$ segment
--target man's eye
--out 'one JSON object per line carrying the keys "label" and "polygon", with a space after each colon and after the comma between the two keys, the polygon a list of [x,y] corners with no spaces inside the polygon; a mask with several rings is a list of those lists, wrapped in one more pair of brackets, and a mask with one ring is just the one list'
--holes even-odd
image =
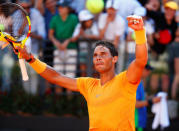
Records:
{"label": "man's eye", "polygon": [[102,53],[101,56],[106,56],[106,54],[104,53]]}

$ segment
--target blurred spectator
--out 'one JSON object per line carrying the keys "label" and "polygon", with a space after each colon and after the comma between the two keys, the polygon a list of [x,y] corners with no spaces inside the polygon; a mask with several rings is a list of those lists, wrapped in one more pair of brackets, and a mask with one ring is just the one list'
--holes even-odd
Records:
{"label": "blurred spectator", "polygon": [[148,0],[147,4],[146,2],[147,9],[151,8],[152,12],[153,11],[161,12],[161,5],[160,0]]}
{"label": "blurred spectator", "polygon": [[[142,6],[138,1],[139,0],[115,0],[113,1],[117,1],[116,2],[118,9],[117,13],[121,16],[122,16],[125,21],[126,19],[126,17],[133,14],[135,9]],[[127,24],[127,21],[126,22]],[[127,28],[127,25],[126,26]]]}
{"label": "blurred spectator", "polygon": [[[39,50],[43,43],[42,44],[44,37],[45,39],[46,34],[45,33],[45,25],[44,20],[42,16],[38,10],[34,8],[33,8],[31,4],[32,4],[30,0],[18,0],[18,4],[19,4],[26,10],[29,15],[31,22],[31,36],[30,34],[31,42],[31,51],[38,59],[39,55]],[[29,76],[29,80],[25,82],[23,82],[23,85],[25,89],[28,93],[35,94],[37,93],[38,89],[38,76],[32,68],[28,65],[27,65]]]}
{"label": "blurred spectator", "polygon": [[[0,41],[0,70],[2,75],[2,79],[1,84],[2,82],[0,89],[0,91],[5,92],[9,92],[10,90],[10,86],[12,81],[11,78],[11,72],[14,65],[14,61],[11,49],[8,47],[4,48],[6,49],[1,50],[1,48],[5,43],[4,41]],[[0,23],[1,27],[0,31],[10,33],[10,32],[12,29],[12,21],[11,17],[6,15],[2,8],[0,8]],[[4,2],[6,1],[1,1],[0,4]],[[2,28],[3,27],[5,28]]]}
{"label": "blurred spectator", "polygon": [[53,16],[57,15],[58,13],[58,11],[56,7],[56,0],[38,0],[36,4],[36,6],[40,11],[44,18],[45,22],[45,26],[46,36],[45,40],[43,47],[43,56],[44,60],[48,65],[53,66],[53,50],[54,46],[52,42],[50,41],[48,37],[48,33],[50,28],[50,22]]}
{"label": "blurred spectator", "polygon": [[[46,36],[45,40],[43,47],[43,58],[44,62],[45,62],[49,65],[53,67],[53,60],[54,56],[53,58],[54,47],[53,43],[49,40],[48,35],[48,34],[50,27],[50,22],[53,16],[57,15],[58,13],[57,7],[56,6],[57,0],[38,0],[36,3],[36,8],[40,11],[44,18],[45,22],[45,26]],[[53,87],[53,85],[52,85],[46,81],[46,82],[43,83],[46,84],[47,89],[43,87],[45,86],[40,87],[40,91],[43,95],[45,90],[51,90]],[[44,80],[43,78],[42,80]]]}
{"label": "blurred spectator", "polygon": [[[74,41],[78,40],[80,38],[90,40],[98,40],[100,39],[99,34],[97,23],[94,20],[94,16],[87,10],[82,10],[79,14],[78,16],[80,23],[77,25],[73,34],[73,38],[70,40]],[[88,45],[86,44],[90,44],[92,43],[85,42],[81,42],[79,43],[80,53],[80,70],[82,70],[81,76],[86,76],[85,70],[87,69],[86,67],[87,61],[87,57],[86,59],[88,52]]]}
{"label": "blurred spectator", "polygon": [[168,69],[168,62],[167,64],[168,55],[166,51],[166,47],[173,41],[175,37],[175,33],[177,28],[177,24],[175,20],[175,15],[177,8],[178,10],[178,6],[175,2],[171,1],[170,1],[164,4],[165,10],[164,12],[165,13],[156,11],[156,8],[150,3],[149,2],[146,6],[147,10],[147,16],[153,19],[155,23],[155,31],[156,33],[154,35],[154,44],[151,46],[152,52],[150,56],[151,60],[151,64],[155,69],[153,74],[151,77],[151,82],[150,84],[153,91],[157,91],[159,86],[159,79],[161,75],[161,87],[163,91],[167,92],[168,90],[169,84]]}
{"label": "blurred spectator", "polygon": [[50,22],[49,38],[53,43],[57,49],[54,52],[54,68],[58,71],[63,72],[63,74],[65,74],[70,77],[75,77],[76,73],[75,73],[77,65],[77,44],[75,43],[70,42],[70,38],[71,38],[75,28],[78,22],[77,16],[74,16],[76,15],[70,13],[70,2],[66,1],[60,1],[57,3],[58,9],[58,15],[52,17],[52,19]]}
{"label": "blurred spectator", "polygon": [[71,2],[70,6],[75,12],[75,13],[79,14],[80,11],[85,9],[86,0],[71,0]]}
{"label": "blurred spectator", "polygon": [[163,54],[166,48],[166,44],[167,45],[173,41],[175,37],[175,33],[177,28],[177,23],[175,21],[175,15],[177,8],[178,10],[178,6],[175,2],[171,1],[165,4],[165,11],[164,13],[158,12],[156,12],[155,6],[151,5],[150,3],[146,5],[147,11],[147,16],[151,18],[155,21],[155,33],[156,31],[155,38],[155,43],[152,47],[153,51],[154,51],[158,54]]}
{"label": "blurred spectator", "polygon": [[15,61],[14,63],[14,59],[12,53],[13,53],[11,49],[9,47],[9,46],[5,48],[6,49],[1,50],[0,57],[0,69],[1,67],[0,71],[2,71],[2,79],[1,83],[2,83],[0,90],[0,91],[4,92],[8,92],[10,91],[10,87],[12,83],[10,82],[12,82],[11,77],[12,68],[13,68]]}
{"label": "blurred spectator", "polygon": [[57,12],[56,8],[56,4],[58,0],[36,0],[35,3],[35,8],[39,10],[39,11],[43,16],[47,13],[51,13],[54,14],[55,12],[56,10]]}
{"label": "blurred spectator", "polygon": [[124,39],[122,39],[124,35],[125,29],[125,22],[123,18],[118,14],[117,13],[117,12],[119,8],[117,1],[112,0],[108,0],[106,4],[106,7],[107,13],[103,13],[99,16],[98,25],[100,33],[100,38],[103,39],[110,41],[114,44],[116,48],[119,48],[119,58],[117,70],[118,71],[120,72],[122,70],[124,61],[124,50],[125,44],[122,40]]}
{"label": "blurred spectator", "polygon": [[2,73],[1,72],[2,76],[2,79],[1,84],[0,91],[5,92],[9,92],[10,90],[10,85],[12,84],[11,75],[12,69],[14,65],[14,59],[12,53],[13,53],[11,49],[8,47],[4,48],[6,49],[1,50],[0,55],[0,70]]}
{"label": "blurred spectator", "polygon": [[[151,19],[148,19],[146,16],[146,9],[143,7],[139,7],[134,10],[134,15],[141,16],[143,19],[144,25],[145,25],[147,40],[148,47],[150,48],[151,47],[149,46],[154,44],[153,36],[154,30],[154,28],[151,22]],[[127,45],[126,43],[127,49],[126,47],[127,51],[127,67],[135,58],[135,35],[133,30],[129,28],[128,28],[127,43],[126,41]]]}
{"label": "blurred spectator", "polygon": [[[143,83],[142,80],[138,86],[136,94],[136,102],[135,119],[135,123],[136,131],[146,131],[147,119],[147,107],[149,106],[151,107],[153,103],[157,103],[160,102],[160,97],[155,97],[148,99],[146,99]],[[149,75],[150,74],[152,69],[153,69],[148,63],[143,70],[142,79],[146,79]]]}
{"label": "blurred spectator", "polygon": [[178,92],[179,80],[179,25],[176,32],[176,37],[174,42],[170,45],[168,51],[169,49],[169,57],[170,71],[170,75],[172,79],[173,77],[172,88],[171,93],[172,99],[176,99],[177,97]]}
{"label": "blurred spectator", "polygon": [[[34,6],[43,16],[44,12],[44,8],[45,8],[44,4],[46,0],[36,0],[35,4],[34,2]],[[33,1],[34,1],[35,0],[33,0]],[[54,1],[55,0],[53,0],[53,1]]]}
{"label": "blurred spectator", "polygon": [[149,1],[147,0],[137,0],[142,4],[140,5],[145,6],[145,4]]}

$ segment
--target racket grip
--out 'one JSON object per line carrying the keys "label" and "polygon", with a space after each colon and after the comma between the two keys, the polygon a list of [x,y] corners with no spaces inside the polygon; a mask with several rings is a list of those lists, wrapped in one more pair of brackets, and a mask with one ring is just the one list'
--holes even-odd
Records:
{"label": "racket grip", "polygon": [[23,82],[24,81],[30,80],[29,79],[26,68],[25,64],[24,59],[19,59],[20,68],[21,70]]}

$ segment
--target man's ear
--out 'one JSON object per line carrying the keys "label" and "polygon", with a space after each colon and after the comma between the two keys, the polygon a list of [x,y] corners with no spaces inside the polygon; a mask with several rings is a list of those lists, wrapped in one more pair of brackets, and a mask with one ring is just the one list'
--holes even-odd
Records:
{"label": "man's ear", "polygon": [[112,62],[117,63],[118,59],[118,56],[114,56]]}

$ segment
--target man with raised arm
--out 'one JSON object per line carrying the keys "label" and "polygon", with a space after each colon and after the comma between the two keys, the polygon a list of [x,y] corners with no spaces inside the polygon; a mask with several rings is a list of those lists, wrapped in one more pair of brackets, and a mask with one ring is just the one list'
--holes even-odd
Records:
{"label": "man with raised arm", "polygon": [[113,44],[109,42],[101,41],[97,42],[94,51],[93,58],[94,68],[98,71],[100,75],[100,79],[93,78],[89,77],[71,78],[65,76],[57,72],[47,65],[39,60],[33,57],[32,54],[27,53],[25,49],[18,48],[23,57],[31,66],[34,70],[44,78],[54,84],[56,84],[74,91],[80,92],[85,98],[87,102],[89,115],[89,131],[135,131],[134,115],[136,99],[136,93],[137,87],[140,81],[143,70],[147,62],[147,46],[146,41],[145,30],[143,24],[142,18],[137,16],[130,16],[127,18],[128,22],[128,26],[135,30],[136,40],[136,58],[130,65],[127,70],[116,75],[115,72],[115,65],[118,59],[118,53]]}

